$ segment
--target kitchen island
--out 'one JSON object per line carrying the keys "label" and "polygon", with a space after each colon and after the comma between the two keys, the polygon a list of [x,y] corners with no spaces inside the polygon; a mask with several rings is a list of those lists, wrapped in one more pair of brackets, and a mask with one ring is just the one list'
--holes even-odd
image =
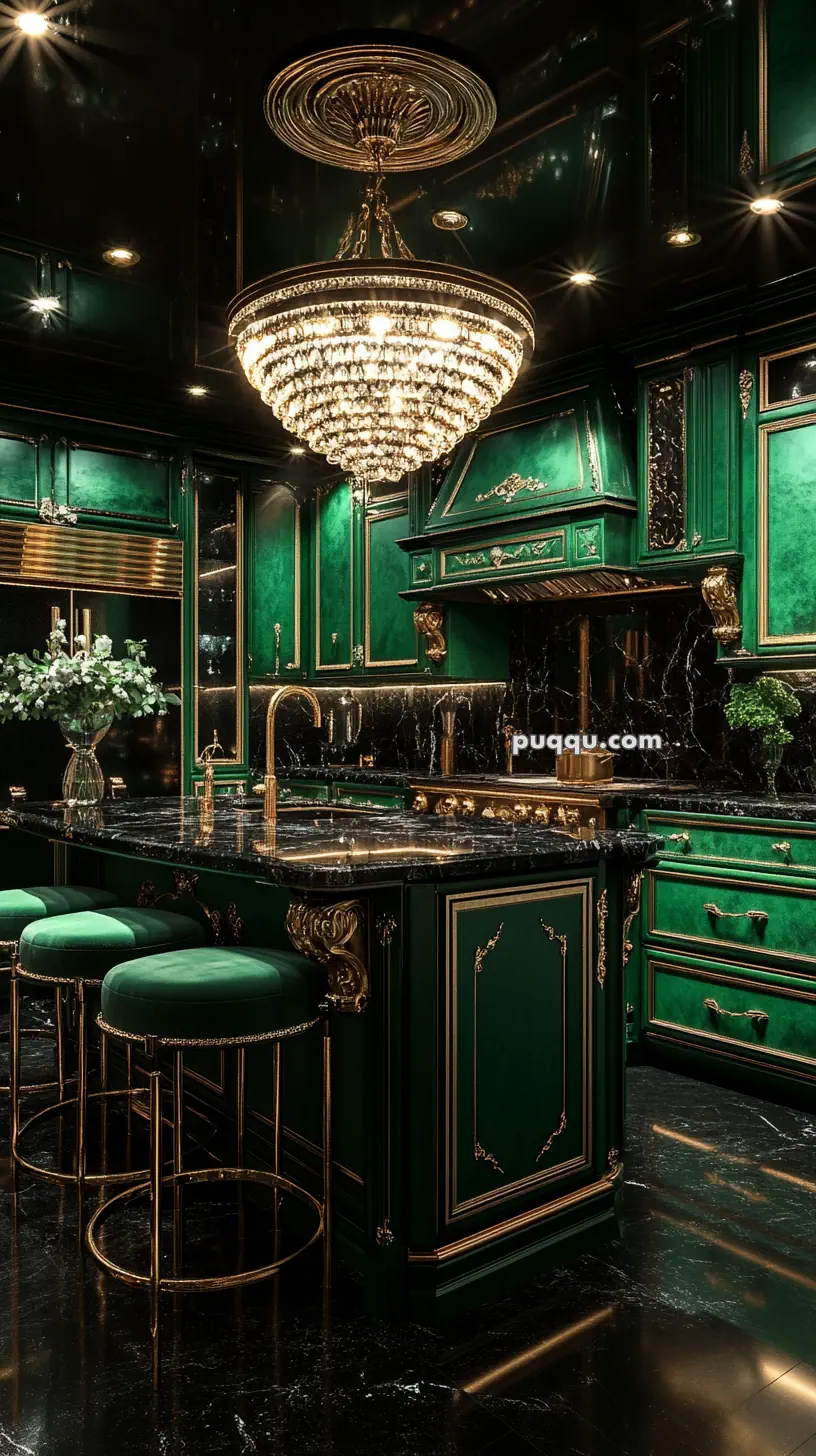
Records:
{"label": "kitchen island", "polygon": [[[205,914],[216,937],[307,952],[326,967],[333,1016],[335,1237],[338,1253],[361,1272],[370,1309],[431,1321],[494,1296],[618,1232],[623,1158],[623,950],[628,889],[657,843],[642,834],[607,832],[581,839],[559,830],[493,821],[464,823],[412,814],[365,812],[315,805],[280,807],[276,825],[265,825],[260,805],[244,807],[218,797],[210,807],[195,799],[128,800],[81,811],[34,803],[8,813],[11,828],[51,839],[62,877],[110,887],[124,903],[150,904],[165,894],[178,897],[178,908]],[[316,1035],[286,1049],[283,1108],[285,1161],[294,1177],[318,1183],[320,1134],[320,1045]],[[188,1096],[201,1100],[215,1124],[230,1123],[233,1076],[228,1053],[191,1052],[185,1065]],[[248,1151],[262,1164],[271,1142],[271,1081],[265,1048],[251,1048],[247,1078]]]}

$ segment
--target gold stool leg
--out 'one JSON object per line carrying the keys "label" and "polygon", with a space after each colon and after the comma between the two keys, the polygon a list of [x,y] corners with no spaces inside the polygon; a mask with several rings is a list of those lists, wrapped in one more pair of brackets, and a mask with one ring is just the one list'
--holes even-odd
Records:
{"label": "gold stool leg", "polygon": [[[274,1125],[273,1158],[273,1171],[276,1176],[280,1176],[281,1132],[281,1045],[280,1040],[276,1040],[273,1045],[274,1068],[273,1077]],[[278,1225],[278,1216],[280,1204],[280,1191],[276,1188],[274,1196],[275,1230],[277,1241]],[[278,1254],[277,1242],[276,1241],[276,1258]]]}
{"label": "gold stool leg", "polygon": [[86,1007],[83,982],[78,980],[73,984],[77,1007],[77,1087],[76,1110],[76,1169],[80,1247],[84,1251],[83,1231],[85,1183],[87,1167],[87,1150],[86,1146],[87,1126],[87,1040]]}
{"label": "gold stool leg", "polygon": [[10,1163],[12,1196],[17,1194],[17,1165],[16,1156],[19,1119],[19,1067],[20,1045],[20,985],[17,973],[17,955],[15,950],[11,957],[9,992],[10,998],[9,1023],[9,1086],[10,1108]]}
{"label": "gold stool leg", "polygon": [[158,1069],[158,1053],[154,1049],[153,1068],[149,1076],[150,1092],[150,1183],[151,1201],[150,1314],[152,1349],[152,1381],[154,1390],[158,1390],[160,1374],[160,1313],[159,1309],[160,1287],[161,1221],[162,1167],[161,1075]]}
{"label": "gold stool leg", "polygon": [[241,1169],[244,1165],[244,1146],[246,1095],[246,1048],[242,1046],[238,1049],[237,1056],[236,1130],[236,1167]]}
{"label": "gold stool leg", "polygon": [[331,1139],[331,1028],[329,1007],[325,1007],[323,1013],[323,1085],[324,1089],[323,1110],[323,1197],[324,1219],[324,1286],[327,1290],[331,1284],[331,1238],[332,1234],[331,1173],[332,1156]]}
{"label": "gold stool leg", "polygon": [[[183,1170],[182,1156],[184,1105],[184,1081],[183,1052],[177,1048],[173,1054],[173,1175],[180,1175]],[[183,1239],[183,1191],[179,1182],[174,1181],[174,1274],[178,1274],[182,1261]]]}
{"label": "gold stool leg", "polygon": [[63,1013],[64,999],[62,986],[56,986],[55,991],[55,1025],[56,1047],[58,1090],[58,1099],[61,1103],[64,1099],[65,1085],[64,1058],[64,1034]]}
{"label": "gold stool leg", "polygon": [[128,1168],[130,1165],[130,1158],[133,1124],[133,1047],[129,1040],[126,1044],[126,1079],[128,1096],[127,1097],[127,1114]]}

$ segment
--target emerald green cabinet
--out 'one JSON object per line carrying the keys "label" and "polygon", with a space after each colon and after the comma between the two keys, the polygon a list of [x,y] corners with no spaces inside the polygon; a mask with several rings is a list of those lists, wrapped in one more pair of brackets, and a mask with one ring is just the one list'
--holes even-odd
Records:
{"label": "emerald green cabinet", "polygon": [[0,431],[0,506],[21,506],[38,507],[40,499],[40,479],[42,442],[38,435],[14,432],[5,426]]}
{"label": "emerald green cabinet", "polygon": [[417,632],[413,622],[413,607],[398,596],[409,584],[410,561],[397,542],[408,533],[408,498],[384,499],[367,507],[363,490],[354,488],[346,481],[318,492],[314,513],[314,673],[416,672],[419,664]]}
{"label": "emerald green cabinet", "polygon": [[812,102],[816,76],[816,10],[810,0],[753,0],[750,11],[749,56],[747,70],[749,104],[745,116],[745,143],[755,176],[766,191],[801,186],[816,175],[816,122]]}
{"label": "emerald green cabinet", "polygon": [[250,497],[249,545],[248,558],[251,565],[249,592],[249,668],[253,678],[283,678],[304,676],[303,648],[305,603],[303,581],[302,507],[290,486],[284,482],[266,481],[257,483]]}
{"label": "emerald green cabinet", "polygon": [[738,479],[739,382],[735,357],[729,353],[702,358],[693,364],[676,366],[644,378],[640,385],[639,559],[642,564],[676,566],[687,560],[735,555],[739,544]]}

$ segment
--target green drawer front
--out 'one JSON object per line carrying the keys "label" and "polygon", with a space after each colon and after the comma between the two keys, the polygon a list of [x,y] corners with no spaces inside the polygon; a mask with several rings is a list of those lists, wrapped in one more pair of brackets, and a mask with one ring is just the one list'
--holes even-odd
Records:
{"label": "green drawer front", "polygon": [[763,1056],[785,1060],[816,1073],[816,991],[801,983],[794,985],[744,967],[733,968],[712,962],[701,965],[647,956],[647,1034],[671,1039],[676,1032],[691,1036],[705,1049],[722,1052],[741,1046]]}
{"label": "green drawer front", "polygon": [[777,960],[804,975],[816,975],[816,883],[777,883],[758,877],[697,874],[659,868],[648,872],[647,932],[650,937],[670,939],[710,955],[713,946],[728,953],[750,954]]}
{"label": "green drawer front", "polygon": [[330,790],[331,786],[327,783],[294,780],[290,779],[278,786],[278,800],[289,800],[293,798],[304,798],[316,801],[327,802],[330,797]]}
{"label": "green drawer front", "polygon": [[710,861],[719,865],[753,865],[771,869],[775,872],[816,872],[816,826],[799,824],[770,824],[766,821],[723,819],[701,815],[678,816],[657,812],[645,814],[647,832],[663,836],[664,844],[660,857],[664,860]]}
{"label": "green drawer front", "polygon": [[497,540],[494,538],[467,548],[446,549],[441,552],[441,580],[483,578],[495,576],[517,576],[545,570],[549,567],[563,565],[566,559],[566,534],[564,529],[557,529],[549,532],[519,535]]}
{"label": "green drawer front", "polygon": [[341,785],[335,784],[334,793],[335,802],[342,804],[353,804],[362,807],[372,807],[398,810],[404,807],[405,801],[405,792],[381,790],[365,785]]}

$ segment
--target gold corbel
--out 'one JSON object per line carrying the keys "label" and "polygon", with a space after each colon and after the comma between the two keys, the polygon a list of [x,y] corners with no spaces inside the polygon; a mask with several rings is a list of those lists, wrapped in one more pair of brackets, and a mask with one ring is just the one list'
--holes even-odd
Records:
{"label": "gold corbel", "polygon": [[241,945],[244,934],[244,923],[235,903],[230,903],[225,911],[212,908],[199,899],[197,889],[200,876],[190,869],[176,869],[173,875],[173,890],[158,893],[155,883],[149,879],[142,882],[137,893],[137,906],[141,908],[154,908],[166,900],[174,901],[186,897],[192,899],[205,916],[211,927],[215,945]]}
{"label": "gold corbel", "polygon": [[327,967],[329,982],[328,1000],[338,1011],[361,1012],[369,1000],[369,977],[366,965],[358,952],[362,950],[364,917],[360,901],[346,901],[325,905],[315,905],[293,900],[287,911],[285,924],[288,936],[296,950]]}
{"label": "gold corbel", "polygon": [[439,662],[447,656],[447,644],[442,630],[444,621],[443,610],[435,604],[426,602],[418,605],[413,614],[415,628],[426,640],[426,656],[433,662]]}
{"label": "gold corbel", "polygon": [[724,644],[731,644],[740,638],[742,631],[742,625],[737,602],[736,587],[727,567],[720,564],[710,568],[702,583],[702,595],[714,618],[715,623],[712,632],[715,639]]}

